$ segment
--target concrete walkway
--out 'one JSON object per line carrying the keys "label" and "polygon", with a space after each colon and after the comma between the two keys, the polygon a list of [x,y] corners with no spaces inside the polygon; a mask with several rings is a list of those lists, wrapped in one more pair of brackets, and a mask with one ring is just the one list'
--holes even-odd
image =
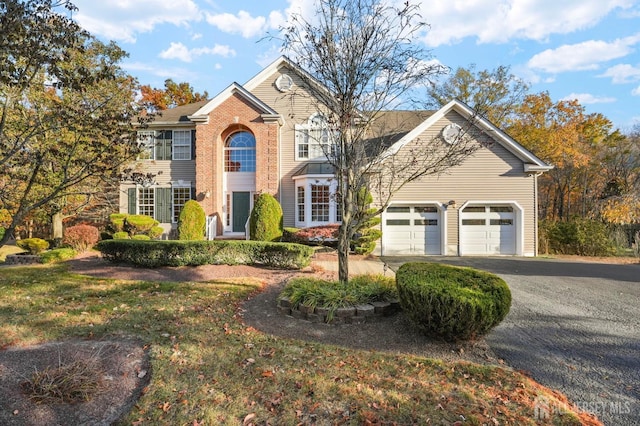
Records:
{"label": "concrete walkway", "polygon": [[[395,273],[391,268],[385,267],[385,265],[379,258],[373,257],[362,258],[354,256],[349,258],[349,275],[379,274],[391,277],[395,277]],[[322,269],[329,272],[338,272],[338,262],[337,257],[334,259],[330,259],[312,260],[312,263]]]}

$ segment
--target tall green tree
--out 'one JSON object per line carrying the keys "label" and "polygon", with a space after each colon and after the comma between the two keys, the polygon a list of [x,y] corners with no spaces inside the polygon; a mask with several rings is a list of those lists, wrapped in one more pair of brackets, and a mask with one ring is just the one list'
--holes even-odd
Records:
{"label": "tall green tree", "polygon": [[120,167],[135,158],[140,148],[131,122],[139,119],[134,99],[138,83],[120,68],[119,63],[126,55],[117,45],[99,43],[65,15],[65,9],[75,9],[71,3],[64,1],[31,0],[27,1],[10,0],[0,3],[0,33],[4,34],[0,43],[0,206],[11,212],[12,220],[0,244],[4,244],[29,215],[40,209],[53,206],[68,197],[89,196],[101,190],[100,182],[119,179]]}
{"label": "tall green tree", "polygon": [[[461,162],[478,147],[463,140],[453,144],[440,143],[436,140],[424,140],[412,144],[410,149],[394,151],[388,149],[391,141],[385,137],[398,130],[397,124],[382,120],[384,110],[408,108],[413,109],[410,101],[425,96],[420,91],[445,70],[431,60],[431,52],[412,41],[426,31],[426,25],[421,21],[417,4],[410,2],[395,3],[376,0],[315,0],[315,15],[307,17],[294,13],[289,25],[282,29],[285,50],[306,72],[300,73],[305,81],[304,89],[290,91],[291,101],[296,102],[296,97],[304,97],[305,102],[316,99],[315,109],[323,115],[327,129],[319,135],[326,160],[333,167],[337,189],[335,195],[341,218],[338,239],[339,280],[344,283],[348,281],[348,264],[350,243],[358,229],[372,217],[381,213],[387,206],[392,195],[409,182],[426,175],[439,173]],[[361,188],[376,187],[372,191],[378,207],[372,211],[361,195]]]}
{"label": "tall green tree", "polygon": [[457,99],[467,104],[498,127],[502,127],[510,116],[514,114],[515,110],[522,102],[529,89],[529,85],[524,81],[511,73],[509,66],[500,66],[492,70],[476,70],[477,65],[473,64],[466,68],[460,67],[441,84],[434,84],[429,90],[429,96],[437,106],[443,106],[453,99]]}

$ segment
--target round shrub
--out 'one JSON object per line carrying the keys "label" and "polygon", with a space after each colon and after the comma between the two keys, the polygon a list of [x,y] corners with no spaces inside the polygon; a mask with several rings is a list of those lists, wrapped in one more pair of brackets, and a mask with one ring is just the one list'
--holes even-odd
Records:
{"label": "round shrub", "polygon": [[49,243],[45,240],[38,238],[27,238],[29,239],[24,239],[16,241],[16,245],[24,250],[28,251],[29,253],[34,255],[40,253],[49,248]]}
{"label": "round shrub", "polygon": [[164,228],[158,225],[159,226],[155,226],[148,231],[147,234],[148,235],[150,239],[157,239],[161,237],[164,232]]}
{"label": "round shrub", "polygon": [[201,205],[196,200],[189,200],[184,205],[179,215],[177,228],[178,230],[178,239],[186,241],[195,241],[204,240],[206,221],[206,215]]}
{"label": "round shrub", "polygon": [[124,220],[128,215],[124,213],[114,213],[109,215],[109,227],[112,233],[122,232],[124,229]]}
{"label": "round shrub", "polygon": [[269,241],[276,242],[281,240],[283,233],[283,211],[278,201],[271,195],[267,193],[262,193],[257,198],[250,216],[249,225],[250,239],[258,241]]}
{"label": "round shrub", "polygon": [[124,231],[128,232],[132,236],[140,234],[146,235],[151,229],[159,225],[159,222],[152,217],[144,215],[127,215],[124,220]]}
{"label": "round shrub", "polygon": [[396,282],[401,306],[415,327],[427,334],[451,341],[469,339],[484,334],[502,321],[509,311],[511,303],[511,295],[509,287],[500,277],[484,271],[435,263],[406,263],[400,267],[396,273]]}
{"label": "round shrub", "polygon": [[117,232],[113,234],[113,238],[114,240],[123,239],[130,239],[130,237],[128,233],[123,231],[121,232]]}
{"label": "round shrub", "polygon": [[78,252],[84,252],[92,248],[100,239],[100,233],[97,227],[89,225],[76,225],[66,229],[64,234],[63,243],[68,245]]}

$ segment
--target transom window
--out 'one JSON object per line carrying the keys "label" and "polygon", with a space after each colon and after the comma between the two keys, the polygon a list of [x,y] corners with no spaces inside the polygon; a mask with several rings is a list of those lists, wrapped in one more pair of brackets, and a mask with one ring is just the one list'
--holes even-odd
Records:
{"label": "transom window", "polygon": [[299,160],[308,160],[326,158],[326,156],[334,154],[334,146],[335,142],[331,140],[331,134],[326,120],[321,114],[316,114],[310,118],[306,124],[296,125],[295,131],[296,147],[296,158]]}
{"label": "transom window", "polygon": [[241,131],[232,134],[228,137],[225,146],[225,172],[256,172],[256,141],[254,136],[250,133],[246,131]]}

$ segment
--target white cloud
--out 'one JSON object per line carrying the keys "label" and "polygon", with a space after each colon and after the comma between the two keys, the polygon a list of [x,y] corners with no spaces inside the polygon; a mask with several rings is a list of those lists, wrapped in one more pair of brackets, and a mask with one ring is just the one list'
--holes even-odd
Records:
{"label": "white cloud", "polygon": [[[175,68],[163,67],[152,65],[154,64],[139,62],[126,62],[122,64],[123,69],[135,74],[142,72],[164,79],[170,78],[176,81],[190,81],[197,78],[197,74],[191,70],[179,67]],[[147,84],[147,82],[142,82],[142,84]]]}
{"label": "white cloud", "polygon": [[74,14],[74,19],[84,28],[93,34],[103,36],[109,39],[133,43],[138,33],[151,32],[159,24],[167,23],[179,26],[187,25],[191,22],[200,20],[201,14],[197,5],[193,0],[127,0],[111,1],[75,0],[74,3],[80,10]]}
{"label": "white cloud", "polygon": [[634,96],[640,96],[640,86],[636,87],[636,88],[632,90],[631,94]]}
{"label": "white cloud", "polygon": [[239,34],[246,38],[250,38],[264,34],[268,29],[277,28],[278,24],[283,20],[282,15],[277,12],[272,12],[269,19],[262,16],[252,17],[250,13],[242,10],[235,15],[229,13],[215,14],[206,13],[206,21],[220,30],[226,33],[235,34]]}
{"label": "white cloud", "polygon": [[640,80],[640,67],[635,67],[631,65],[627,64],[620,64],[609,68],[602,74],[597,77],[611,77],[614,84],[618,84],[631,83]]}
{"label": "white cloud", "polygon": [[191,40],[195,41],[196,40],[200,39],[204,36],[203,35],[202,33],[196,33],[191,36]]}
{"label": "white cloud", "polygon": [[576,44],[570,45],[564,45],[554,49],[548,49],[533,56],[528,62],[529,67],[551,73],[556,73],[568,71],[591,70],[597,69],[601,63],[614,59],[626,56],[634,51],[633,46],[640,43],[640,32],[632,36],[617,39],[612,42],[607,42],[599,40],[591,40]]}
{"label": "white cloud", "polygon": [[184,44],[180,43],[171,42],[170,47],[160,53],[158,56],[164,59],[177,59],[186,62],[192,62],[194,57],[205,55],[214,55],[226,57],[235,56],[236,52],[228,46],[220,45],[216,44],[213,48],[205,47],[188,49]]}
{"label": "white cloud", "polygon": [[474,1],[422,2],[422,17],[432,27],[423,40],[431,47],[456,43],[467,37],[476,37],[479,43],[503,43],[513,39],[526,39],[543,41],[553,34],[566,34],[594,26],[615,9],[625,10],[635,4],[635,0],[542,0],[532,1],[516,0],[506,1],[484,0],[472,0]]}
{"label": "white cloud", "polygon": [[616,102],[616,98],[610,97],[598,97],[591,94],[585,93],[572,93],[566,96],[561,100],[568,101],[577,100],[580,104],[585,105],[592,104],[607,103],[611,103]]}

